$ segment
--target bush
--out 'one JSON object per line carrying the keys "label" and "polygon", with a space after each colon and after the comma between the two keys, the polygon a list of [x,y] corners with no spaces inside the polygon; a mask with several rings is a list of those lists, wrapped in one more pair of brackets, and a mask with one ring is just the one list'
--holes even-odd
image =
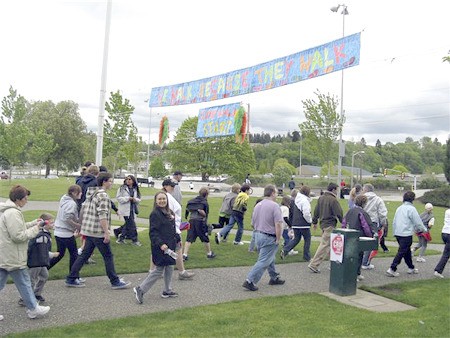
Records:
{"label": "bush", "polygon": [[424,178],[419,184],[418,188],[421,189],[434,189],[438,188],[443,187],[446,185],[445,183],[440,181],[433,177],[426,177],[428,178]]}
{"label": "bush", "polygon": [[446,185],[446,186],[439,188],[433,190],[425,193],[422,197],[418,198],[421,202],[426,203],[431,203],[436,206],[446,207],[450,207],[450,185]]}

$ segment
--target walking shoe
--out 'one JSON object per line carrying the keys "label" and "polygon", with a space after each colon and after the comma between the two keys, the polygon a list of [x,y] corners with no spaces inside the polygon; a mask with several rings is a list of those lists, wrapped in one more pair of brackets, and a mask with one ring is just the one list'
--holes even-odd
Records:
{"label": "walking shoe", "polygon": [[418,262],[426,262],[426,259],[420,256],[415,260]]}
{"label": "walking shoe", "polygon": [[76,279],[72,281],[68,280],[66,280],[65,285],[68,287],[80,288],[85,287],[85,284],[81,283],[78,279]]}
{"label": "walking shoe", "polygon": [[320,270],[319,269],[314,267],[310,265],[308,265],[308,267],[312,272],[316,273],[320,273]]}
{"label": "walking shoe", "polygon": [[0,320],[1,322],[4,318],[4,316],[2,315],[0,315]]}
{"label": "walking shoe", "polygon": [[285,253],[283,249],[281,249],[280,254],[281,261],[282,260],[286,259],[285,258]]}
{"label": "walking shoe", "polygon": [[90,258],[84,263],[87,264],[96,264],[96,261],[91,258]]}
{"label": "walking shoe", "polygon": [[220,244],[220,243],[222,239],[220,234],[219,232],[215,234],[215,242],[216,244]]}
{"label": "walking shoe", "polygon": [[162,298],[169,298],[169,297],[171,298],[178,297],[178,293],[175,292],[171,290],[167,291],[163,291],[161,295]]}
{"label": "walking shoe", "polygon": [[24,307],[26,306],[22,298],[21,297],[18,301],[18,305]]}
{"label": "walking shoe", "polygon": [[274,279],[270,279],[269,284],[270,285],[283,285],[285,282],[285,280],[283,280],[278,277]]}
{"label": "walking shoe", "polygon": [[361,281],[365,279],[366,278],[362,275],[358,275],[357,277],[357,281]]}
{"label": "walking shoe", "polygon": [[139,241],[135,241],[135,242],[130,243],[135,246],[141,247],[142,245]]}
{"label": "walking shoe", "polygon": [[236,245],[243,245],[245,244],[241,241],[237,242],[238,241],[234,241],[233,244]]}
{"label": "walking shoe", "polygon": [[27,314],[30,319],[34,319],[38,317],[45,316],[43,315],[47,314],[50,309],[50,307],[48,306],[44,306],[36,305],[35,309],[31,310],[27,310]]}
{"label": "walking shoe", "polygon": [[297,255],[299,252],[295,250],[294,251],[293,249],[289,251],[288,254],[288,255],[292,256],[293,255]]}
{"label": "walking shoe", "polygon": [[393,270],[391,269],[393,268],[389,268],[386,272],[387,275],[391,277],[398,277],[400,274],[397,272]]}
{"label": "walking shoe", "polygon": [[438,278],[444,278],[444,276],[440,273],[438,271],[434,271],[434,276]]}
{"label": "walking shoe", "polygon": [[418,274],[419,272],[419,270],[415,268],[411,269],[408,269],[407,273],[410,274]]}
{"label": "walking shoe", "polygon": [[390,251],[391,250],[387,249],[382,252],[386,253],[389,253]]}
{"label": "walking shoe", "polygon": [[362,265],[361,268],[365,270],[369,270],[374,269],[374,265],[372,264],[368,264],[370,265]]}
{"label": "walking shoe", "polygon": [[183,255],[183,261],[187,261],[188,260],[188,256],[184,254]]}
{"label": "walking shoe", "polygon": [[195,273],[187,271],[188,270],[183,271],[185,272],[179,273],[179,280],[183,280],[192,279],[192,278],[195,274]]}
{"label": "walking shoe", "polygon": [[252,282],[250,282],[246,280],[243,284],[242,286],[248,290],[251,291],[257,291],[258,289],[258,287]]}
{"label": "walking shoe", "polygon": [[45,298],[40,295],[37,295],[35,296],[37,301],[40,302],[45,302]]}
{"label": "walking shoe", "polygon": [[123,238],[119,237],[116,241],[117,244],[125,244],[125,242]]}
{"label": "walking shoe", "polygon": [[138,285],[137,287],[133,288],[133,289],[135,296],[136,299],[139,304],[142,304],[143,302],[143,298],[144,294]]}
{"label": "walking shoe", "polygon": [[121,233],[121,232],[120,228],[116,228],[114,229],[113,230],[114,234],[116,238],[120,238],[119,237]]}
{"label": "walking shoe", "polygon": [[211,253],[207,255],[208,260],[209,259],[212,259],[216,257],[216,254],[213,252],[211,252]]}
{"label": "walking shoe", "polygon": [[131,282],[127,282],[121,279],[116,283],[111,285],[111,288],[114,290],[120,289],[124,289],[131,285]]}
{"label": "walking shoe", "polygon": [[87,280],[83,278],[79,278],[77,279],[79,283],[84,284],[86,281]]}

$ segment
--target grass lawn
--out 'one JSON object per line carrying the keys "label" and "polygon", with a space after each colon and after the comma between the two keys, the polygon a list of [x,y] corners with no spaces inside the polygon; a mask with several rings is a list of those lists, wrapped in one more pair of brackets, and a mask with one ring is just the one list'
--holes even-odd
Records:
{"label": "grass lawn", "polygon": [[25,333],[10,335],[12,337],[60,337],[64,336],[81,337],[88,335],[94,337],[140,337],[168,335],[178,337],[243,337],[247,336],[262,337],[437,337],[448,337],[450,330],[450,301],[448,280],[426,280],[387,285],[380,288],[366,288],[366,290],[415,306],[416,310],[392,313],[375,313],[345,305],[318,294],[300,294],[292,296],[270,297],[168,311],[128,317],[124,320],[114,319],[32,331]]}

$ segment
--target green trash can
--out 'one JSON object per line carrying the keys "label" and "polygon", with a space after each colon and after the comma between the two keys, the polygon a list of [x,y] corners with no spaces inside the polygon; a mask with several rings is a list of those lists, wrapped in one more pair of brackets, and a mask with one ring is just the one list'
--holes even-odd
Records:
{"label": "green trash can", "polygon": [[378,249],[378,242],[376,238],[363,237],[359,237],[360,233],[359,231],[351,229],[334,229],[330,238],[330,255],[331,267],[329,291],[340,296],[348,296],[356,294],[357,276],[357,271],[359,263],[359,252],[373,250]]}

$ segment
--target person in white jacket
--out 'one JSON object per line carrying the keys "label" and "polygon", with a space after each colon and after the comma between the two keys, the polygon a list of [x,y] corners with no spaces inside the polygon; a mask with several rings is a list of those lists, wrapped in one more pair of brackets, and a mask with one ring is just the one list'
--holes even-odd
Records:
{"label": "person in white jacket", "polygon": [[[27,259],[28,241],[38,235],[39,231],[44,227],[47,231],[50,227],[50,224],[43,225],[41,218],[30,222],[25,222],[21,209],[27,202],[30,191],[21,185],[17,185],[12,187],[9,194],[9,199],[4,203],[0,203],[0,290],[2,290],[6,284],[8,276],[10,275],[27,309],[27,315],[31,319],[43,316],[50,310],[50,306],[40,306],[37,301],[31,286],[31,282],[27,266]],[[2,320],[4,316],[0,316]]]}
{"label": "person in white jacket", "polygon": [[124,244],[125,239],[131,239],[133,245],[139,246],[143,245],[138,240],[138,236],[136,228],[135,217],[139,213],[138,206],[141,200],[141,196],[138,184],[136,178],[132,175],[128,175],[125,179],[123,185],[118,189],[116,197],[119,203],[118,213],[124,217],[125,223],[122,227],[121,232],[118,236],[116,243],[120,244]]}

